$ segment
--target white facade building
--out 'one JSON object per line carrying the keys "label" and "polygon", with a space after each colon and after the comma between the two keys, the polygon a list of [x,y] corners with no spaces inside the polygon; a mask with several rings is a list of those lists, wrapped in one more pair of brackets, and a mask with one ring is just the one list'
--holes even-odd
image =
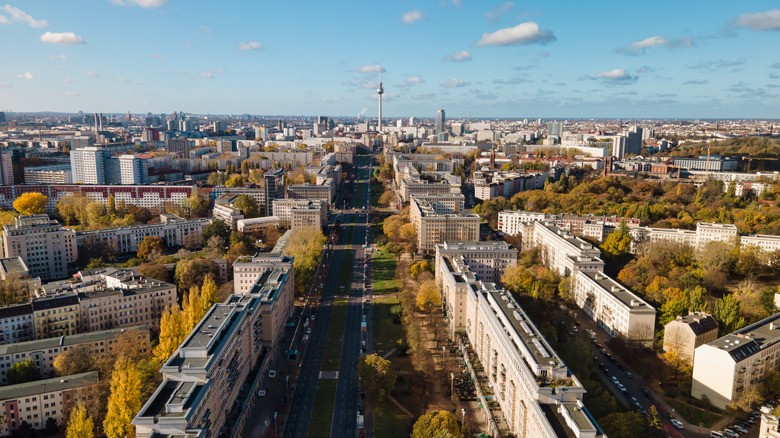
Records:
{"label": "white facade building", "polygon": [[502,241],[486,241],[464,242],[450,241],[435,245],[436,259],[436,269],[443,269],[443,258],[461,256],[470,269],[480,280],[495,283],[499,283],[506,268],[517,263],[517,257],[518,251]]}
{"label": "white facade building", "polygon": [[14,225],[4,225],[2,233],[4,258],[21,257],[28,268],[31,275],[40,277],[44,280],[50,280],[64,278],[68,276],[68,264],[77,261],[76,233],[72,230],[62,227],[56,220],[51,220],[45,215],[16,216]]}

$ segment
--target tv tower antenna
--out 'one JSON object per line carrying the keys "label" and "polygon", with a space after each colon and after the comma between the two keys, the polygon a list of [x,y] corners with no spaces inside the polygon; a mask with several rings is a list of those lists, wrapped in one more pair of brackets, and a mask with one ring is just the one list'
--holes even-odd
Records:
{"label": "tv tower antenna", "polygon": [[382,130],[382,96],[384,92],[382,85],[382,67],[380,59],[379,70],[379,85],[377,91],[379,97],[378,118],[378,126],[377,130],[380,134]]}

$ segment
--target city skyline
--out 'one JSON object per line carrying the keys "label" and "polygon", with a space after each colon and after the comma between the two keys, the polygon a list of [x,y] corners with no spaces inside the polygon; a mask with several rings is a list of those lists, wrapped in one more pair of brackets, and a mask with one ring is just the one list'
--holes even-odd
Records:
{"label": "city skyline", "polygon": [[451,117],[550,118],[780,118],[776,101],[780,84],[780,57],[772,52],[780,35],[780,12],[770,1],[752,2],[749,6],[723,2],[710,3],[704,12],[692,5],[667,2],[640,5],[612,2],[595,11],[589,5],[561,1],[529,4],[451,0],[425,4],[405,2],[375,5],[344,1],[325,4],[245,4],[231,1],[216,8],[206,2],[183,2],[179,0],[102,0],[67,4],[44,0],[35,4],[11,3],[0,7],[0,35],[9,42],[0,58],[0,107],[21,112],[55,112],[158,113],[179,110],[201,114],[249,114],[330,115],[377,117],[377,91],[381,58],[385,92],[383,113],[388,123],[399,116],[433,117],[443,107]]}

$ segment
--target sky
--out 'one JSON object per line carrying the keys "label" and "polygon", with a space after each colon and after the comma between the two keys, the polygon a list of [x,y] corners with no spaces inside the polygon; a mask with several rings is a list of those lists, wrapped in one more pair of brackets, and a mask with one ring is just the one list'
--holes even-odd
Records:
{"label": "sky", "polygon": [[448,118],[588,118],[780,118],[780,5],[775,1],[578,1],[380,0],[376,1],[100,0],[0,0],[0,109],[24,112],[41,111],[123,113],[164,113],[355,116],[376,117],[380,62],[384,89],[383,108],[384,117],[434,117],[437,109],[445,109]]}

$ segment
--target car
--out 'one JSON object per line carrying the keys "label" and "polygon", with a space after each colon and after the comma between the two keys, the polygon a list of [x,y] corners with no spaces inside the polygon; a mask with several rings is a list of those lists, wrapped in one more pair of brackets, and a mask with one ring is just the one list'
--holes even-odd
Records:
{"label": "car", "polygon": [[269,371],[268,376],[270,378],[275,378],[276,376],[276,370],[273,369]]}
{"label": "car", "polygon": [[748,432],[747,429],[746,429],[738,424],[736,424],[732,426],[731,429],[741,434],[744,434]]}
{"label": "car", "polygon": [[306,330],[306,334],[311,334],[311,327],[307,327]]}
{"label": "car", "polygon": [[631,397],[630,399],[633,403],[637,404],[635,403],[638,403],[638,399],[637,401],[636,397]]}
{"label": "car", "polygon": [[265,389],[261,389],[262,390],[259,390],[257,395],[259,396],[257,397],[264,397],[266,395],[266,391]]}
{"label": "car", "polygon": [[361,414],[363,414],[364,410],[364,402],[363,404],[362,402],[358,404],[358,412]]}
{"label": "car", "polygon": [[612,379],[613,383],[617,384],[620,383],[618,379],[616,379],[618,378],[614,376],[610,379]]}
{"label": "car", "polygon": [[643,393],[646,398],[650,398],[651,396],[647,388],[645,387],[641,387],[639,388],[642,393]]}
{"label": "car", "polygon": [[362,315],[362,322],[366,322],[366,315]]}
{"label": "car", "polygon": [[622,365],[618,365],[618,367],[621,371],[626,372],[627,370],[627,369],[624,365],[620,364]]}
{"label": "car", "polygon": [[631,372],[625,372],[626,376],[629,378],[633,378],[633,376]]}
{"label": "car", "polygon": [[684,425],[680,421],[675,419],[671,419],[670,421],[673,426],[678,429],[683,429],[684,427]]}
{"label": "car", "polygon": [[625,392],[627,391],[625,387],[625,386],[620,383],[617,383],[617,387],[620,391]]}
{"label": "car", "polygon": [[612,376],[611,372],[607,369],[604,369],[603,372],[607,377],[611,377]]}
{"label": "car", "polygon": [[738,438],[739,436],[740,435],[728,428],[723,430],[723,435],[729,438]]}

